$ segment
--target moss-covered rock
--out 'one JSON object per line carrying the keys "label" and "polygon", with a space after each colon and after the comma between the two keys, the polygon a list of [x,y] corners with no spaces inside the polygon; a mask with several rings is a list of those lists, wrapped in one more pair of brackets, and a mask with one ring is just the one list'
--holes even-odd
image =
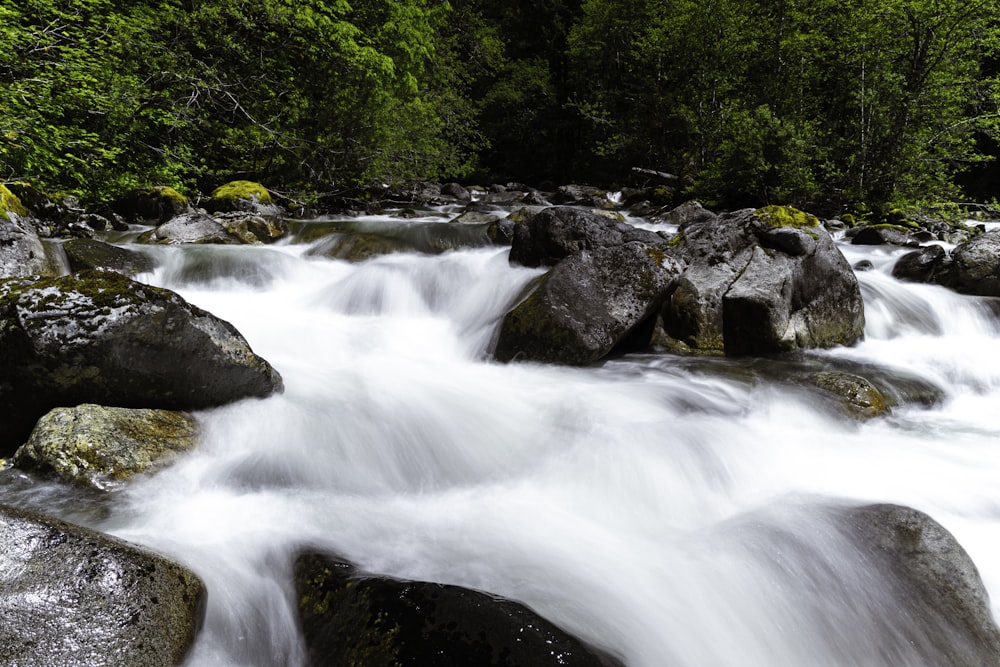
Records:
{"label": "moss-covered rock", "polygon": [[204,203],[205,209],[211,213],[240,211],[254,213],[260,215],[281,215],[281,207],[277,206],[270,192],[260,183],[244,180],[238,180],[229,182],[218,187],[213,191],[210,199]]}
{"label": "moss-covered rock", "polygon": [[0,624],[0,663],[13,666],[44,665],[98,665],[104,667],[170,667],[182,663],[204,619],[206,586],[191,571],[158,555],[107,535],[28,511],[0,506]]}
{"label": "moss-covered rock", "polygon": [[299,610],[309,665],[353,665],[368,667],[398,667],[402,665],[537,666],[556,665],[618,667],[621,663],[609,654],[588,646],[516,602],[461,587],[360,575],[351,564],[338,558],[314,553],[300,554],[295,563],[295,579]]}
{"label": "moss-covered rock", "polygon": [[142,187],[131,191],[112,204],[112,209],[127,221],[135,223],[163,223],[172,218],[193,211],[189,198],[174,188],[167,186]]}
{"label": "moss-covered rock", "polygon": [[755,210],[754,216],[763,221],[771,227],[791,227],[795,228],[810,227],[816,227],[820,224],[817,217],[790,206],[773,205]]}
{"label": "moss-covered rock", "polygon": [[19,198],[4,185],[0,183],[0,218],[9,220],[11,213],[24,218],[28,215],[28,211]]}
{"label": "moss-covered rock", "polygon": [[858,419],[864,420],[886,415],[891,413],[891,409],[885,397],[879,389],[868,380],[860,376],[848,373],[835,371],[821,371],[813,374],[810,378],[811,383],[836,400],[843,410],[848,414]]}
{"label": "moss-covered rock", "polygon": [[46,256],[45,249],[36,229],[27,217],[27,211],[16,196],[0,184],[0,278],[39,275],[52,275],[54,271]]}
{"label": "moss-covered rock", "polygon": [[15,467],[54,475],[63,481],[100,490],[112,489],[135,474],[151,472],[168,464],[177,454],[192,449],[197,441],[198,429],[196,419],[185,413],[162,410],[117,408],[88,404],[73,407],[53,409],[40,419],[26,444],[17,450],[12,460]]}
{"label": "moss-covered rock", "polygon": [[232,325],[192,305],[173,292],[135,282],[120,274],[104,271],[85,271],[68,276],[35,280],[12,279],[0,281],[0,422],[5,425],[0,437],[0,457],[24,443],[37,420],[54,407],[89,403],[120,407],[190,410],[215,406],[248,397],[263,397],[282,389],[281,377],[267,362],[253,353],[246,341]]}

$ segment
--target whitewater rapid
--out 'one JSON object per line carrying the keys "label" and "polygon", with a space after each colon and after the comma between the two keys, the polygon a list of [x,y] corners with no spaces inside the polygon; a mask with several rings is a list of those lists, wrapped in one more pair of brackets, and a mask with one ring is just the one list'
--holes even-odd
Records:
{"label": "whitewater rapid", "polygon": [[848,549],[821,510],[840,503],[895,502],[925,511],[952,531],[977,564],[996,607],[1000,597],[1000,409],[1000,326],[988,303],[932,286],[899,283],[888,272],[899,251],[842,246],[850,262],[869,258],[876,268],[859,274],[866,307],[866,340],[855,347],[816,352],[795,363],[873,368],[915,379],[937,391],[937,403],[896,406],[891,416],[864,423],[849,420],[800,387],[780,380],[781,363],[636,354],[587,368],[495,363],[488,354],[499,320],[539,271],[509,266],[506,249],[489,247],[434,254],[398,253],[353,263],[308,254],[312,244],[294,242],[272,247],[169,247],[152,249],[162,266],[142,280],[175,290],[189,301],[231,322],[284,377],[285,394],[197,413],[204,433],[198,448],[165,471],[129,485],[101,512],[63,514],[126,539],[149,546],[185,564],[205,580],[209,591],[207,620],[188,665],[295,665],[304,655],[296,627],[290,561],[305,544],[330,549],[374,573],[467,586],[522,601],[566,630],[621,657],[631,667],[923,665],[895,629],[891,602],[872,573],[839,556]]}

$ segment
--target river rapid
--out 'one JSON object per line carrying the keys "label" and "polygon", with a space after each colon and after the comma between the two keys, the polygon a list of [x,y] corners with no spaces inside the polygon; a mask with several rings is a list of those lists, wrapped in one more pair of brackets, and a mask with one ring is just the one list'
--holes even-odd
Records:
{"label": "river rapid", "polygon": [[[928,513],[953,533],[975,561],[997,608],[1000,595],[1000,321],[989,303],[932,286],[899,283],[888,272],[902,250],[841,245],[850,263],[869,258],[876,268],[858,274],[866,306],[866,340],[856,346],[779,359],[737,360],[639,353],[585,368],[491,361],[489,351],[501,317],[540,271],[509,266],[506,247],[473,248],[438,254],[396,253],[353,263],[311,255],[307,222],[291,240],[272,247],[147,247],[163,264],[141,280],[169,288],[234,325],[284,377],[285,393],[197,413],[204,432],[200,446],[167,469],[99,500],[48,482],[0,489],[0,502],[33,505],[159,551],[195,570],[209,589],[207,620],[187,665],[297,665],[303,660],[290,573],[293,556],[306,545],[327,548],[373,573],[466,586],[521,601],[572,633],[619,656],[631,667],[925,665],[927,660],[904,640],[907,619],[898,617],[876,574],[859,562],[828,520],[830,506],[878,502],[902,503]],[[850,369],[885,385],[905,402],[889,416],[861,424],[787,377],[802,367]],[[352,223],[374,227],[397,223],[373,216]],[[415,226],[441,222],[430,217],[406,223]]]}

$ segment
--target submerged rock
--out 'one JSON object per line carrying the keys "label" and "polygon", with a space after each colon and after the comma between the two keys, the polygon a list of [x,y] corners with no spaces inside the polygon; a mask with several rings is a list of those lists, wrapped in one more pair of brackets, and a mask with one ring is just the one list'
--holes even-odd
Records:
{"label": "submerged rock", "polygon": [[153,271],[156,267],[156,262],[149,256],[137,251],[131,250],[92,239],[72,239],[62,245],[68,261],[70,270],[75,272],[87,269],[106,269],[132,276]]}
{"label": "submerged rock", "polygon": [[164,410],[116,408],[90,404],[69,408],[56,408],[42,417],[32,432],[27,443],[18,449],[13,458],[13,464],[20,468],[54,475],[64,481],[101,490],[107,490],[136,474],[152,471],[169,463],[178,453],[192,449],[196,445],[198,430],[196,420],[188,414]]}
{"label": "submerged rock", "polygon": [[1000,632],[991,614],[988,595],[975,564],[951,533],[929,516],[912,508],[888,504],[879,504],[841,510],[839,514],[841,527],[862,553],[884,574],[895,591],[898,602],[895,613],[904,619],[912,644],[928,657],[928,663],[952,667],[984,667],[1000,665]]}
{"label": "submerged rock", "polygon": [[810,376],[811,383],[839,401],[841,405],[847,413],[859,419],[868,419],[892,413],[891,408],[880,390],[868,380],[860,376],[848,373],[835,371],[823,371],[815,373]]}
{"label": "submerged rock", "polygon": [[81,665],[111,667],[169,667],[182,662],[203,622],[206,593],[204,584],[189,570],[158,555],[112,537],[28,511],[0,506],[0,619],[0,663],[13,666],[54,665]]}
{"label": "submerged rock", "polygon": [[654,318],[680,269],[679,264],[659,250],[638,242],[633,242],[614,247],[601,247],[574,255],[558,263],[539,283],[531,295],[506,315],[501,326],[495,352],[496,359],[507,361],[516,359],[581,365],[597,361],[624,344],[633,343],[630,347],[641,347],[647,344],[652,333]]}
{"label": "submerged rock", "polygon": [[86,271],[69,276],[36,280],[12,279],[0,282],[0,421],[5,425],[0,440],[0,456],[24,443],[37,419],[54,407],[91,403],[111,406],[190,410],[216,406],[247,397],[264,397],[282,389],[281,377],[267,362],[255,354],[234,326],[184,301],[175,292],[142,284],[110,271]]}
{"label": "submerged rock", "polygon": [[360,575],[349,563],[326,555],[311,553],[300,555],[295,562],[295,584],[309,665],[360,665],[376,667],[432,665],[521,666],[568,665],[613,667],[622,665],[617,659],[572,637],[522,605],[492,595],[455,586]]}

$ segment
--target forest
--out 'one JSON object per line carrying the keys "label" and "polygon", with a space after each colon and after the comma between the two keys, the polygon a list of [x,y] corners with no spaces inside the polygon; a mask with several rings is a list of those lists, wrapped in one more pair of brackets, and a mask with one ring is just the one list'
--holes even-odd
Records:
{"label": "forest", "polygon": [[87,201],[107,200],[138,186],[167,185],[188,192],[204,191],[233,178],[256,180],[277,192],[307,196],[425,180],[551,184],[577,182],[617,188],[656,173],[675,198],[697,198],[715,207],[790,204],[824,213],[875,213],[920,202],[993,200],[998,173],[1000,118],[1000,0],[541,0],[534,2],[395,0],[28,0],[0,4],[0,180],[30,182],[48,191],[73,193]]}

